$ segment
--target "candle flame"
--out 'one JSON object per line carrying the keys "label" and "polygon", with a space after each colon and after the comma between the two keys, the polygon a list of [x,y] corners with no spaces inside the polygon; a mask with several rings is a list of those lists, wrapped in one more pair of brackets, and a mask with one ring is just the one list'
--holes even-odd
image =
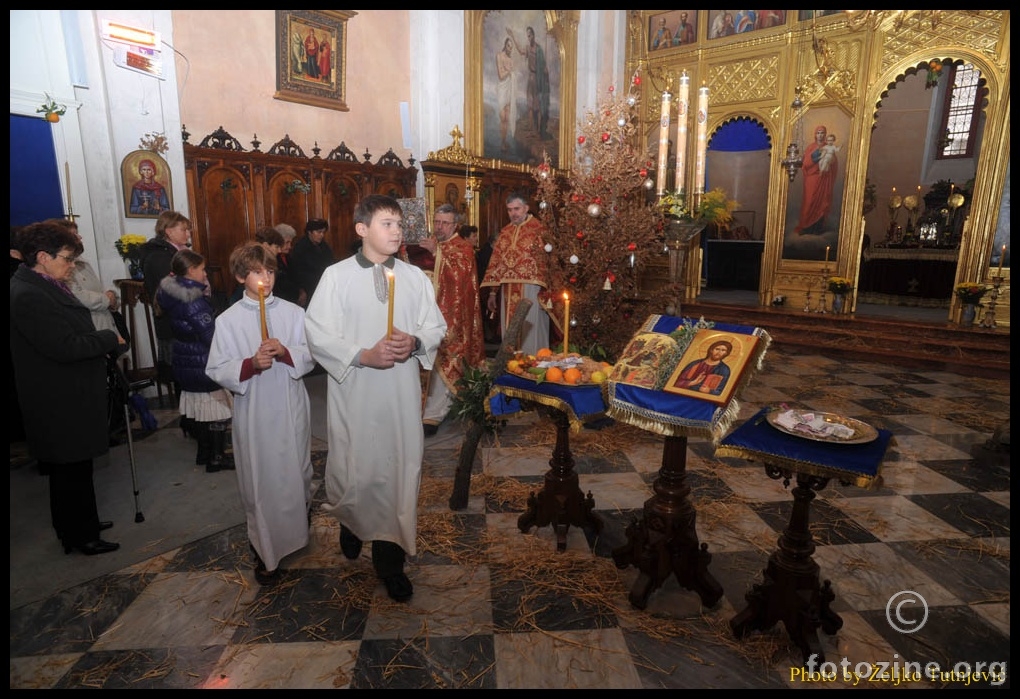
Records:
{"label": "candle flame", "polygon": [[568,292],[564,291],[563,294],[564,301],[565,300],[569,300],[570,297],[569,296]]}

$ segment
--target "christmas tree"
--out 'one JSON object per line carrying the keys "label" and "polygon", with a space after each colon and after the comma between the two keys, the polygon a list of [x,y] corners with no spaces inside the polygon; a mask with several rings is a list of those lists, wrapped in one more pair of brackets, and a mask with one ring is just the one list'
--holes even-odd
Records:
{"label": "christmas tree", "polygon": [[678,297],[678,288],[670,283],[654,289],[643,288],[639,281],[650,260],[664,257],[664,213],[654,198],[653,163],[640,140],[639,104],[640,76],[635,75],[625,95],[612,88],[596,108],[579,121],[575,169],[558,178],[547,160],[535,170],[539,216],[546,228],[546,250],[549,256],[549,299],[560,312],[553,317],[562,320],[563,292],[570,294],[570,349],[595,358],[615,359],[650,313],[665,314]]}

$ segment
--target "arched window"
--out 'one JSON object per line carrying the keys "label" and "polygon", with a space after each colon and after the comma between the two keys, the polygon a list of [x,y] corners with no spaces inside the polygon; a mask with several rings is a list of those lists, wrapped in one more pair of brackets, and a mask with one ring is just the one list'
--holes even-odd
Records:
{"label": "arched window", "polygon": [[978,124],[978,116],[983,88],[980,73],[972,64],[957,64],[950,67],[948,87],[943,105],[941,132],[945,135],[937,154],[937,159],[967,158],[973,157]]}

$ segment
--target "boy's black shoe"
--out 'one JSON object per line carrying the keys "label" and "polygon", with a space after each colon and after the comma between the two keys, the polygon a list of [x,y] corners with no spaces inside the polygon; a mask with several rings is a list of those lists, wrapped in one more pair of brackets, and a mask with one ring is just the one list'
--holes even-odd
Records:
{"label": "boy's black shoe", "polygon": [[439,427],[438,425],[426,423],[423,423],[423,429],[425,437],[431,437],[437,434]]}
{"label": "boy's black shoe", "polygon": [[271,585],[278,581],[280,576],[280,569],[278,568],[271,572],[267,571],[264,564],[259,560],[254,570],[254,575],[257,582],[261,585],[266,586]]}
{"label": "boy's black shoe", "polygon": [[345,526],[341,525],[339,541],[341,550],[344,556],[350,560],[355,560],[361,555],[363,544],[361,540],[348,529]]}
{"label": "boy's black shoe", "polygon": [[389,597],[398,602],[404,602],[410,599],[413,594],[413,585],[407,576],[403,572],[383,578]]}

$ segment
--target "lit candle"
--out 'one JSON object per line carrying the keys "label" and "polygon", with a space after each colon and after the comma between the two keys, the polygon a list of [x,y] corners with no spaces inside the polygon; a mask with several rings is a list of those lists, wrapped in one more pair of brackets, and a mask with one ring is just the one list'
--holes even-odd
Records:
{"label": "lit candle", "polygon": [[665,190],[667,176],[666,171],[668,159],[671,96],[668,91],[664,91],[662,95],[660,119],[660,128],[658,148],[657,187],[657,194],[661,197]]}
{"label": "lit candle", "polygon": [[395,295],[395,274],[391,271],[387,270],[388,288],[388,306],[387,329],[387,338],[391,337],[393,332],[394,297]]}
{"label": "lit candle", "polygon": [[829,259],[830,247],[831,246],[826,246],[825,251],[825,258],[824,262],[827,263]]}
{"label": "lit candle", "polygon": [[269,338],[267,324],[265,300],[265,291],[263,282],[259,280],[258,285],[259,313],[260,313],[260,324],[261,338],[263,341]]}
{"label": "lit candle", "polygon": [[706,171],[707,127],[708,96],[709,92],[707,86],[699,87],[698,97],[697,128],[697,144],[695,172],[695,192],[702,195],[705,191]]}
{"label": "lit candle", "polygon": [[680,77],[680,90],[678,106],[678,125],[675,190],[679,193],[683,191],[685,183],[686,155],[687,149],[689,101],[690,79],[685,70]]}
{"label": "lit candle", "polygon": [[1004,243],[1001,248],[999,264],[998,265],[998,276],[1001,276],[1001,274],[1003,267],[1004,260],[1007,248],[1007,247]]}
{"label": "lit candle", "polygon": [[565,355],[569,351],[569,346],[570,300],[569,295],[566,291],[563,293],[564,303],[563,344],[563,351]]}

